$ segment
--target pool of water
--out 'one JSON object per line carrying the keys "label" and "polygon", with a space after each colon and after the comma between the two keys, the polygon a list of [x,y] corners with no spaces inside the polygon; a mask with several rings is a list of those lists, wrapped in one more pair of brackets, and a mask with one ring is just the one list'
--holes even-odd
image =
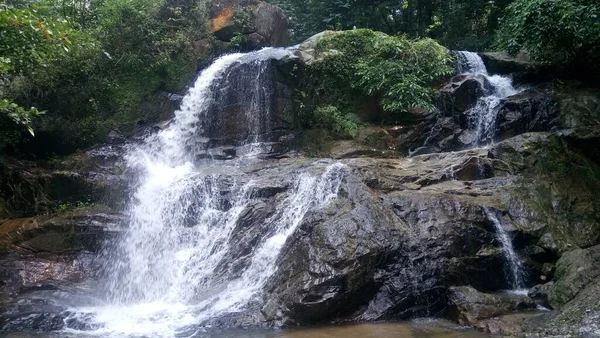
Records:
{"label": "pool of water", "polygon": [[[442,320],[423,319],[409,322],[391,322],[322,326],[298,329],[282,330],[249,330],[233,329],[216,332],[199,332],[191,336],[182,336],[176,338],[388,338],[467,338],[486,337],[487,335],[470,328],[458,326],[454,323]],[[40,334],[18,333],[9,333],[0,335],[1,338],[81,338],[81,334],[74,335],[66,333],[48,333]],[[140,336],[124,336],[118,338],[155,338]]]}

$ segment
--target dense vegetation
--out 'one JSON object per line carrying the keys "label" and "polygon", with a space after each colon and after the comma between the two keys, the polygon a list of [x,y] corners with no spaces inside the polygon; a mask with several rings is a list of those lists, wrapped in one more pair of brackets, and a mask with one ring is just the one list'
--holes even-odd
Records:
{"label": "dense vegetation", "polygon": [[581,62],[589,66],[600,61],[600,2],[592,0],[516,0],[507,9],[506,15],[503,19],[498,36],[499,47],[513,54],[525,49],[534,60],[551,63],[567,64]]}
{"label": "dense vegetation", "polygon": [[316,32],[328,29],[337,29],[368,28],[392,35],[401,33],[413,37],[431,37],[451,49],[481,49],[491,46],[494,32],[498,25],[498,19],[511,0],[480,1],[470,0],[314,0],[271,0],[287,11],[291,20],[293,37],[295,41],[300,41]]}
{"label": "dense vegetation", "polygon": [[[447,49],[430,39],[411,40],[402,36],[392,36],[366,29],[356,29],[337,34],[331,33],[320,39],[317,46],[317,53],[325,54],[324,61],[309,65],[300,88],[305,99],[301,107],[308,112],[302,115],[306,124],[324,127],[338,126],[336,131],[342,136],[354,136],[356,121],[363,120],[392,122],[405,117],[406,113],[417,110],[428,110],[433,108],[433,98],[437,92],[433,88],[434,82],[442,80],[453,72],[451,55]],[[368,117],[361,113],[368,110]],[[317,114],[311,114],[314,108]],[[381,114],[373,114],[377,110]]]}
{"label": "dense vegetation", "polygon": [[[111,129],[128,133],[140,122],[157,120],[164,110],[167,93],[181,92],[196,70],[208,60],[210,51],[198,47],[197,41],[214,41],[208,26],[208,12],[213,0],[10,0],[0,5],[0,152],[22,152],[48,155],[66,153],[102,141]],[[326,29],[350,30],[350,33],[328,37],[320,43],[320,51],[337,50],[339,54],[331,55],[321,64],[312,66],[301,87],[303,123],[332,129],[343,137],[352,136],[359,120],[395,122],[413,113],[430,108],[436,82],[450,73],[449,56],[439,44],[451,49],[502,49],[514,54],[525,50],[536,61],[565,66],[575,65],[591,74],[600,74],[600,3],[595,0],[498,0],[486,1],[464,0],[268,0],[277,4],[289,15],[293,43]],[[371,116],[361,116],[367,105],[371,105]],[[238,33],[230,44],[240,44]],[[388,34],[381,34],[359,28],[368,28]],[[245,15],[235,19],[245,21]]]}
{"label": "dense vegetation", "polygon": [[30,4],[15,2],[4,4],[0,13],[0,109],[0,133],[0,149],[12,145],[12,150],[28,136],[21,131],[27,128],[33,133],[31,126],[32,119],[45,111],[45,116],[34,124],[38,134],[30,144],[40,153],[62,153],[98,142],[111,130],[131,131],[139,120],[155,119],[160,112],[159,93],[176,92],[183,89],[200,61],[193,51],[192,42],[208,35],[205,0],[178,0],[141,0],[65,1],[43,0]]}

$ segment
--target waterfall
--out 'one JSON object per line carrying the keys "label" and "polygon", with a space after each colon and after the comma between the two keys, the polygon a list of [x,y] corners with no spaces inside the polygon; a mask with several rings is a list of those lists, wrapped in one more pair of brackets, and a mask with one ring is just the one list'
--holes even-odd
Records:
{"label": "waterfall", "polygon": [[460,74],[468,73],[481,74],[488,75],[486,67],[482,59],[477,53],[465,51],[459,51],[455,53],[457,53],[458,57],[458,69]]}
{"label": "waterfall", "polygon": [[[290,186],[276,205],[275,211],[264,222],[260,237],[244,263],[235,268],[222,268],[233,265],[232,258],[238,249],[231,244],[242,213],[251,203],[256,182],[243,171],[245,164],[261,162],[257,155],[262,135],[270,133],[269,117],[271,107],[272,77],[266,73],[271,60],[289,56],[289,50],[269,48],[256,52],[223,56],[202,72],[182,102],[181,108],[167,128],[148,137],[142,144],[132,146],[126,157],[129,170],[137,176],[136,187],[130,202],[128,227],[117,245],[106,254],[106,300],[102,306],[71,309],[67,321],[84,322],[89,334],[105,337],[138,336],[165,337],[179,336],[209,319],[240,312],[261,301],[262,288],[277,269],[276,260],[286,241],[302,221],[307,212],[324,206],[336,196],[346,173],[345,167],[338,163],[318,163],[290,172]],[[221,108],[233,100],[242,100],[245,106],[245,120],[237,121],[246,133],[238,145],[243,147],[250,145],[252,150],[232,161],[196,160],[210,145],[209,136],[215,120],[219,123]]]}
{"label": "waterfall", "polygon": [[493,223],[496,233],[496,238],[501,245],[504,256],[506,261],[509,278],[509,283],[512,291],[521,292],[525,287],[523,280],[522,264],[514,249],[510,236],[504,229],[500,216],[494,211],[486,207],[484,210],[486,217]]}
{"label": "waterfall", "polygon": [[487,95],[478,99],[475,105],[472,109],[470,117],[472,127],[475,133],[475,139],[478,146],[483,146],[492,142],[497,133],[497,129],[496,122],[498,110],[502,99],[519,93],[519,90],[515,89],[510,78],[498,75],[489,75],[484,63],[480,56],[476,53],[464,51],[457,52],[459,63],[458,69],[461,74],[465,74],[482,77],[491,85]]}

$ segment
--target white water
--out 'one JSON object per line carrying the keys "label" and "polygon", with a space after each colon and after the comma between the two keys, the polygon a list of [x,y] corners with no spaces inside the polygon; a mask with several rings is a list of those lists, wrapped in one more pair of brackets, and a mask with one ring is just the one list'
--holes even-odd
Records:
{"label": "white water", "polygon": [[514,247],[511,238],[504,228],[501,220],[497,213],[487,208],[484,210],[487,217],[493,224],[496,231],[496,239],[500,242],[506,261],[509,278],[509,282],[512,292],[519,294],[527,294],[523,280],[523,273],[522,264],[518,256],[514,250]]}
{"label": "white water", "polygon": [[477,53],[462,51],[458,52],[459,60],[459,70],[461,74],[482,75],[491,85],[491,90],[489,94],[483,97],[479,98],[472,110],[471,119],[471,123],[476,135],[476,141],[478,146],[483,146],[491,143],[496,135],[497,131],[496,125],[498,110],[502,99],[519,93],[520,91],[514,88],[510,78],[498,75],[489,75],[481,57]]}
{"label": "white water", "polygon": [[[266,228],[241,271],[227,268],[232,262],[228,259],[236,249],[230,243],[240,216],[250,202],[256,182],[246,177],[240,168],[247,162],[257,162],[256,154],[261,147],[257,146],[244,157],[230,162],[211,162],[199,168],[193,163],[197,153],[204,150],[201,145],[205,118],[209,112],[207,107],[215,100],[212,94],[219,79],[225,76],[230,67],[243,62],[259,62],[286,55],[288,51],[281,49],[268,49],[248,54],[233,54],[222,57],[204,71],[184,99],[181,108],[168,128],[150,137],[141,145],[132,148],[127,155],[128,167],[139,175],[139,183],[131,201],[129,226],[114,252],[110,252],[107,267],[109,275],[106,285],[107,300],[103,306],[71,309],[68,320],[83,322],[92,329],[84,333],[102,337],[168,337],[193,335],[203,321],[224,315],[244,311],[249,305],[260,301],[263,286],[276,270],[276,260],[288,237],[292,234],[308,211],[325,206],[337,193],[345,174],[344,166],[335,162],[324,168],[323,163],[288,174],[294,178],[285,198],[279,203],[273,215],[264,222]],[[265,99],[265,88],[257,73],[254,82],[248,84],[251,94],[262,98],[247,98],[250,103],[247,124],[256,132],[264,121],[257,121],[255,113],[262,106],[254,103]],[[229,191],[230,207],[223,207],[223,189]],[[253,137],[248,141],[256,143],[259,138]]]}

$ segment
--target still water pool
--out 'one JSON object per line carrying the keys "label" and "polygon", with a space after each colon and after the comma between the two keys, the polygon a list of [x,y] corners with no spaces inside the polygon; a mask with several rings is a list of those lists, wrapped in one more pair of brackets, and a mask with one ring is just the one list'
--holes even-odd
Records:
{"label": "still water pool", "polygon": [[[479,338],[489,336],[470,328],[462,327],[448,321],[424,319],[407,322],[392,322],[361,324],[324,326],[287,330],[248,330],[234,329],[215,332],[201,332],[190,337],[197,338],[322,338],[447,338]],[[9,333],[0,336],[6,338],[85,338],[80,333],[73,335],[66,333],[29,334],[22,333]],[[120,336],[117,338],[155,338],[140,336]]]}

